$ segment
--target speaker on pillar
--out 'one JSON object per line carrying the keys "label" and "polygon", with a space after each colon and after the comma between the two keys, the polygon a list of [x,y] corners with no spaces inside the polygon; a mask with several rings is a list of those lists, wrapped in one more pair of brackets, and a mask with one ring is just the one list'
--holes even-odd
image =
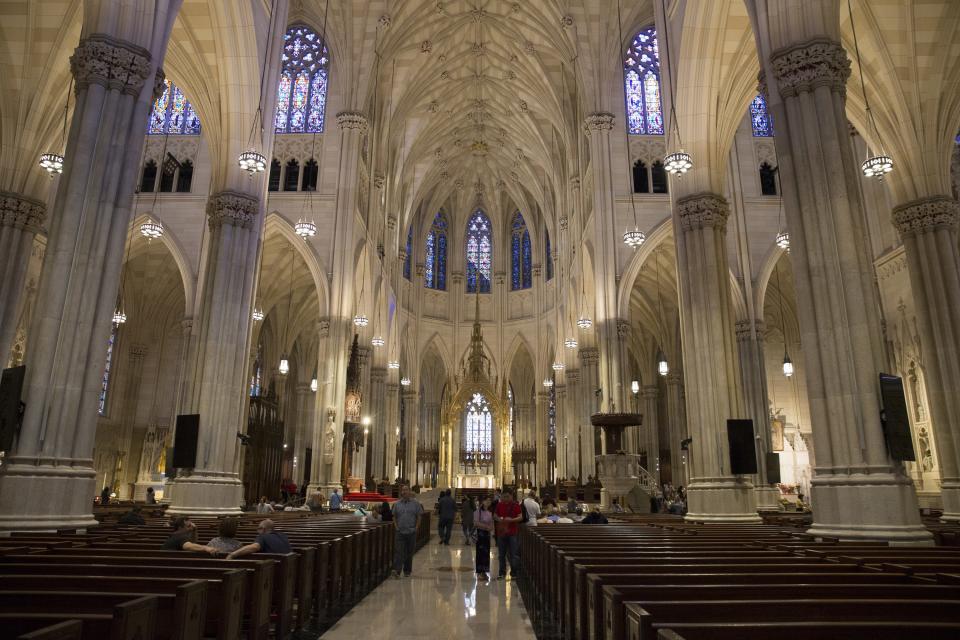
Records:
{"label": "speaker on pillar", "polygon": [[915,461],[916,457],[911,434],[907,407],[902,378],[894,375],[879,373],[882,406],[881,413],[882,427],[890,457],[898,461]]}
{"label": "speaker on pillar", "polygon": [[8,451],[12,448],[15,437],[19,430],[22,418],[21,398],[26,366],[4,369],[0,378],[0,451]]}
{"label": "speaker on pillar", "polygon": [[767,482],[771,484],[781,483],[779,453],[775,452],[766,452],[766,464]]}
{"label": "speaker on pillar", "polygon": [[175,435],[172,467],[194,469],[196,460],[200,418],[199,414],[177,415],[175,430]]}
{"label": "speaker on pillar", "polygon": [[734,475],[757,474],[757,462],[754,441],[753,421],[749,419],[728,419],[727,428],[731,473]]}

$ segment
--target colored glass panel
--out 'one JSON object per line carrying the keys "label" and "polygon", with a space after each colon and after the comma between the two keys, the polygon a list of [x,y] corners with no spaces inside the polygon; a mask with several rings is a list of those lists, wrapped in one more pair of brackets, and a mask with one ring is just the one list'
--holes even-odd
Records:
{"label": "colored glass panel", "polygon": [[489,293],[492,273],[492,242],[490,221],[481,210],[477,210],[468,221],[466,238],[467,276],[467,293]]}
{"label": "colored glass panel", "polygon": [[281,60],[282,72],[279,80],[274,125],[276,133],[322,133],[324,128],[329,59],[327,49],[319,35],[303,24],[290,27],[284,37],[284,47]]}
{"label": "colored glass panel", "polygon": [[511,224],[511,290],[527,289],[531,287],[532,256],[529,232],[522,214],[518,210],[514,215]]}
{"label": "colored glass panel", "polygon": [[425,254],[425,286],[428,288],[434,288],[434,274],[435,252],[435,232],[431,230],[426,239]]}
{"label": "colored glass panel", "polygon": [[112,367],[112,358],[117,332],[117,325],[112,325],[110,335],[108,339],[107,352],[98,404],[98,411],[99,415],[105,415],[106,406]]}
{"label": "colored glass panel", "polygon": [[167,78],[164,82],[165,87],[161,96],[155,101],[148,123],[147,135],[200,135],[200,122],[195,110],[181,89],[174,84]]}
{"label": "colored glass panel", "polygon": [[552,279],[554,269],[549,232],[545,228],[545,254],[546,276],[546,280],[548,281]]}
{"label": "colored glass panel", "polygon": [[750,114],[753,136],[758,137],[773,137],[773,132],[772,121],[767,109],[764,97],[758,94],[750,104]]}
{"label": "colored glass panel", "polygon": [[286,73],[282,74],[279,82],[275,123],[275,128],[279,131],[287,125],[290,96],[292,84],[291,76]]}
{"label": "colored glass panel", "polygon": [[624,83],[627,126],[630,134],[660,135],[664,134],[664,128],[660,80],[659,53],[656,32],[653,26],[639,31],[627,49],[624,64]]}
{"label": "colored glass panel", "polygon": [[527,289],[531,288],[532,284],[532,269],[531,265],[532,259],[532,252],[529,231],[524,231],[522,238],[522,254],[521,258],[523,269],[522,288]]}
{"label": "colored glass panel", "polygon": [[447,219],[445,213],[441,210],[436,215],[426,239],[425,256],[425,287],[441,290],[445,290],[446,258],[446,239]]}
{"label": "colored glass panel", "polygon": [[488,402],[482,394],[474,393],[471,401],[466,408],[463,451],[487,453],[492,452],[492,414]]}

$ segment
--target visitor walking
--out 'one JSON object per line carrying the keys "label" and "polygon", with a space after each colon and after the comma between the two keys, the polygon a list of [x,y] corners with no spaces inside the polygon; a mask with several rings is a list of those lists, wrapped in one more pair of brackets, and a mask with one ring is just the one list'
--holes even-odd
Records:
{"label": "visitor walking", "polygon": [[494,527],[493,515],[491,511],[492,500],[488,495],[480,503],[479,507],[472,515],[473,524],[476,532],[476,557],[475,562],[477,575],[484,580],[489,580],[491,538]]}
{"label": "visitor walking", "polygon": [[404,576],[409,577],[412,572],[412,561],[415,549],[418,524],[423,511],[422,505],[412,498],[412,491],[408,485],[404,485],[401,489],[401,499],[394,504],[392,510],[395,527],[395,552],[393,576],[399,578],[402,570]]}
{"label": "visitor walking", "polygon": [[508,557],[511,568],[511,576],[517,578],[519,571],[519,555],[518,524],[522,519],[521,506],[514,501],[512,491],[504,490],[494,513],[495,528],[499,560],[499,570],[497,580],[503,580],[506,576],[506,568]]}
{"label": "visitor walking", "polygon": [[438,502],[439,521],[438,526],[438,532],[440,539],[440,544],[449,545],[450,538],[456,513],[456,504],[451,495],[451,491],[449,489],[442,492]]}

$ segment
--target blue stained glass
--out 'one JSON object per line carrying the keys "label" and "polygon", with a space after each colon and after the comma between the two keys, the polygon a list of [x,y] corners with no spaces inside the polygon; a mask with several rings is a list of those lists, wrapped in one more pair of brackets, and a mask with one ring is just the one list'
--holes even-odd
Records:
{"label": "blue stained glass", "polygon": [[445,291],[446,257],[446,239],[447,219],[445,213],[441,210],[436,215],[426,239],[425,256],[425,287]]}
{"label": "blue stained glass", "polygon": [[514,214],[511,224],[511,276],[511,290],[527,289],[531,287],[532,256],[529,232],[522,214],[518,211]]}
{"label": "blue stained glass", "polygon": [[276,133],[323,133],[324,126],[329,59],[327,49],[319,35],[303,24],[290,27],[284,37],[285,42],[281,60],[282,72],[278,85],[274,125]]}
{"label": "blue stained glass", "polygon": [[147,135],[200,135],[200,122],[195,110],[181,89],[174,84],[167,78],[164,82],[165,87],[162,95],[155,101],[148,124]]}
{"label": "blue stained glass", "polygon": [[111,325],[111,332],[108,339],[107,352],[104,371],[103,373],[100,394],[99,392],[98,411],[99,415],[105,415],[106,404],[110,381],[112,366],[112,358],[117,332],[117,324]]}
{"label": "blue stained glass", "polygon": [[551,246],[551,242],[548,230],[544,229],[545,237],[545,254],[546,276],[547,281],[552,280],[554,268]]}
{"label": "blue stained glass", "polygon": [[481,393],[474,393],[473,398],[466,408],[463,450],[469,452],[477,452],[488,453],[492,451],[492,414],[488,402]]}
{"label": "blue stained glass", "polygon": [[434,280],[435,248],[435,233],[432,231],[427,235],[425,247],[425,286],[428,288],[433,288]]}
{"label": "blue stained glass", "polygon": [[491,227],[489,219],[482,210],[477,209],[468,221],[466,237],[466,259],[467,293],[490,293],[490,286],[492,274],[492,248]]}
{"label": "blue stained glass", "polygon": [[403,274],[407,280],[411,280],[412,247],[412,233],[413,229],[411,224],[408,231],[408,235],[406,243],[406,256],[404,261]]}
{"label": "blue stained glass", "polygon": [[655,29],[650,27],[640,31],[633,40],[627,50],[624,62],[624,84],[628,132],[631,134],[662,135],[664,131],[663,113],[661,93],[658,43]]}
{"label": "blue stained glass", "polygon": [[436,271],[437,277],[437,289],[441,290],[445,290],[446,260],[446,253],[447,249],[446,234],[441,234],[438,240],[437,247],[437,267]]}
{"label": "blue stained glass", "polygon": [[750,104],[750,114],[753,136],[758,137],[773,137],[773,129],[772,120],[768,112],[765,100],[762,95],[758,94]]}
{"label": "blue stained glass", "polygon": [[530,238],[528,231],[524,231],[522,239],[522,262],[524,266],[522,284],[523,289],[529,289],[532,285],[532,276],[531,271],[532,254]]}

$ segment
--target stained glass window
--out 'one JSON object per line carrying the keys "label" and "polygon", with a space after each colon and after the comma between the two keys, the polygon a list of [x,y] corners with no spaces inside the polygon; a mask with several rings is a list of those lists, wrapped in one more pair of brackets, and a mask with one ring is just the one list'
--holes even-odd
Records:
{"label": "stained glass window", "polygon": [[425,254],[425,286],[432,289],[445,290],[447,239],[447,218],[442,209],[436,215],[426,239]]}
{"label": "stained glass window", "polygon": [[99,415],[106,415],[106,406],[112,368],[112,359],[118,328],[116,324],[112,324],[107,346],[107,352],[104,371],[102,377],[101,390],[99,395],[98,410]]}
{"label": "stained glass window", "polygon": [[149,120],[147,133],[151,135],[200,135],[200,121],[191,103],[187,100],[183,91],[168,79],[165,79],[163,94],[156,100]]}
{"label": "stained glass window", "polygon": [[523,217],[518,210],[514,215],[511,224],[512,281],[511,290],[528,289],[532,284],[531,274],[532,270],[532,261],[530,235]]}
{"label": "stained glass window", "polygon": [[411,280],[412,249],[412,236],[413,228],[411,224],[409,228],[406,243],[406,256],[404,261],[403,272],[404,278]]}
{"label": "stained glass window", "polygon": [[758,137],[769,137],[773,136],[773,127],[771,118],[768,112],[765,100],[762,95],[758,94],[750,104],[750,114],[753,136]]}
{"label": "stained glass window", "polygon": [[258,345],[256,358],[253,367],[251,378],[249,394],[252,397],[260,396],[262,388],[262,365],[261,361],[262,351],[262,345]]}
{"label": "stained glass window", "polygon": [[467,293],[476,293],[479,289],[479,293],[490,293],[492,272],[492,238],[491,227],[489,219],[483,211],[478,209],[471,217],[467,223],[466,244],[466,263]]}
{"label": "stained glass window", "polygon": [[639,31],[628,48],[624,62],[624,82],[628,133],[633,134],[664,134],[664,126],[661,93],[658,44],[655,27],[649,27]]}
{"label": "stained glass window", "polygon": [[554,384],[549,389],[547,413],[548,431],[548,446],[554,446],[557,444],[556,435],[556,385]]}
{"label": "stained glass window", "polygon": [[276,133],[323,133],[324,127],[329,59],[327,48],[319,35],[305,25],[296,25],[288,29],[284,37],[281,74],[279,79],[274,124]]}
{"label": "stained glass window", "polygon": [[471,402],[466,406],[465,415],[463,450],[467,452],[492,452],[492,414],[488,402],[482,394],[474,393]]}
{"label": "stained glass window", "polygon": [[545,257],[546,281],[552,280],[554,268],[552,252],[549,232],[546,228],[544,231],[545,235]]}

